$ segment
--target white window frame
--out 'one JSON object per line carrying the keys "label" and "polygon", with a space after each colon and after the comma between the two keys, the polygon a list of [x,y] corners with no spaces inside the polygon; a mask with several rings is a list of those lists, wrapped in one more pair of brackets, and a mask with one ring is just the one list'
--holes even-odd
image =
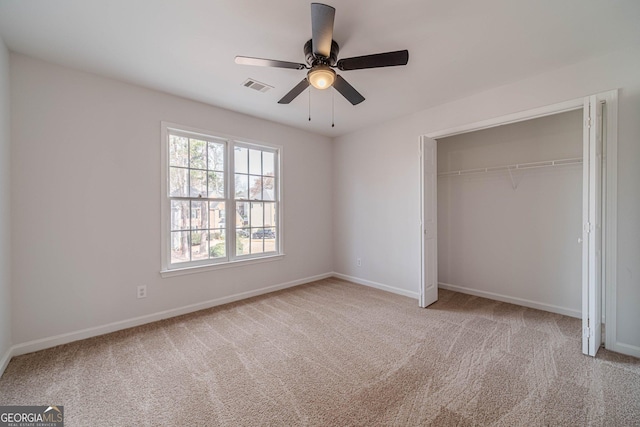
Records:
{"label": "white window frame", "polygon": [[[168,122],[162,121],[161,126],[161,254],[161,277],[167,277],[213,270],[244,265],[278,260],[284,257],[283,245],[282,216],[283,209],[282,196],[282,163],[283,151],[281,146],[267,143],[249,140],[219,133]],[[169,138],[171,134],[176,134],[189,137],[196,137],[215,142],[223,142],[225,146],[224,174],[225,178],[225,209],[226,257],[171,264],[171,198],[168,193],[169,185]],[[275,176],[274,201],[276,205],[276,251],[253,254],[236,255],[235,192],[235,179],[234,150],[237,146],[275,153]],[[194,198],[193,199],[205,201],[210,199]],[[246,202],[257,201],[247,199]]]}

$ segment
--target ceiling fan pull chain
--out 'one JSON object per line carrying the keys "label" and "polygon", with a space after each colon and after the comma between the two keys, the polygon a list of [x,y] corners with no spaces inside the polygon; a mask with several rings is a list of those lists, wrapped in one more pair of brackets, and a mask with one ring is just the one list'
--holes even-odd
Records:
{"label": "ceiling fan pull chain", "polygon": [[311,88],[309,88],[308,91],[309,97],[308,95],[309,105],[308,104],[309,115],[308,120],[311,121]]}
{"label": "ceiling fan pull chain", "polygon": [[332,128],[335,127],[335,111],[334,113],[335,107],[335,93],[336,92],[332,91]]}

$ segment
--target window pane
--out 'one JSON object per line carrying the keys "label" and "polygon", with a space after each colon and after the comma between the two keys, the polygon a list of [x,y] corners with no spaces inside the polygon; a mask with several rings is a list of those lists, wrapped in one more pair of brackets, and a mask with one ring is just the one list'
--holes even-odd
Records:
{"label": "window pane", "polygon": [[209,202],[209,228],[225,228],[225,202]]}
{"label": "window pane", "polygon": [[250,253],[250,245],[249,232],[244,230],[238,230],[236,233],[236,255],[244,255]]}
{"label": "window pane", "polygon": [[262,174],[266,176],[275,176],[275,154],[270,152],[263,152],[263,170]]}
{"label": "window pane", "polygon": [[188,169],[171,167],[170,170],[170,176],[169,195],[172,197],[185,197],[189,195],[188,190]]}
{"label": "window pane", "polygon": [[263,235],[264,237],[264,229],[261,228],[255,229],[252,228],[251,241],[251,252],[252,254],[264,252]]}
{"label": "window pane", "polygon": [[235,174],[235,199],[248,199],[248,175]]}
{"label": "window pane", "polygon": [[276,225],[276,204],[274,203],[265,203],[263,204],[264,208],[264,226],[267,227],[275,227]]}
{"label": "window pane", "polygon": [[249,175],[249,199],[260,200],[262,199],[262,176],[257,176]]}
{"label": "window pane", "polygon": [[265,200],[275,200],[275,178],[273,177],[264,177],[263,180],[263,194],[262,199]]}
{"label": "window pane", "polygon": [[261,227],[264,225],[263,214],[263,203],[253,202],[251,204],[251,212],[250,221],[251,221],[250,225],[252,228],[257,227]]}
{"label": "window pane", "polygon": [[235,147],[234,152],[234,165],[236,173],[241,173],[248,174],[248,149],[241,147]]}
{"label": "window pane", "polygon": [[194,230],[206,229],[210,227],[208,227],[208,216],[207,201],[191,201],[191,229]]}
{"label": "window pane", "polygon": [[190,139],[190,168],[201,169],[206,169],[207,165],[207,142],[195,139]]}
{"label": "window pane", "polygon": [[200,260],[209,258],[209,244],[208,240],[209,236],[209,230],[200,230],[196,231],[191,231],[191,252],[192,260]]}
{"label": "window pane", "polygon": [[247,202],[236,202],[236,213],[235,226],[239,228],[244,227],[249,227],[249,218],[250,212],[249,208],[250,204]]}
{"label": "window pane", "polygon": [[224,183],[224,173],[218,172],[208,172],[208,197],[213,198],[225,198]]}
{"label": "window pane", "polygon": [[189,201],[181,201],[171,200],[171,230],[184,230],[190,228],[190,218]]}
{"label": "window pane", "polygon": [[189,236],[190,232],[186,231],[187,232],[171,232],[171,263],[177,263],[186,262],[190,261],[190,247]]}
{"label": "window pane", "polygon": [[208,142],[208,169],[218,171],[224,171],[224,151],[225,145],[220,143]]}
{"label": "window pane", "polygon": [[170,135],[169,138],[169,158],[171,166],[177,166],[188,167],[188,139],[185,137]]}
{"label": "window pane", "polygon": [[209,247],[209,258],[215,258],[226,257],[226,253],[225,230],[211,230],[210,234]]}
{"label": "window pane", "polygon": [[207,183],[206,172],[198,170],[190,170],[190,197],[207,197]]}
{"label": "window pane", "polygon": [[249,149],[249,173],[255,175],[262,175],[262,152],[258,150]]}
{"label": "window pane", "polygon": [[276,229],[274,228],[265,228],[264,231],[264,251],[267,252],[272,252],[276,251]]}

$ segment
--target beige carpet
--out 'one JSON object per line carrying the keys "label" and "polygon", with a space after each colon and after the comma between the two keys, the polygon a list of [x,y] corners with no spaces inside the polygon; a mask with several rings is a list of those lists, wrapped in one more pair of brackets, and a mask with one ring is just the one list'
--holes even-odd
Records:
{"label": "beige carpet", "polygon": [[64,405],[66,426],[228,426],[289,425],[340,426],[354,425],[515,426],[640,426],[640,360],[601,350],[596,359],[581,355],[579,320],[558,315],[442,290],[439,302],[425,310],[412,299],[334,279],[329,279],[272,294],[14,358],[0,381],[0,404]]}

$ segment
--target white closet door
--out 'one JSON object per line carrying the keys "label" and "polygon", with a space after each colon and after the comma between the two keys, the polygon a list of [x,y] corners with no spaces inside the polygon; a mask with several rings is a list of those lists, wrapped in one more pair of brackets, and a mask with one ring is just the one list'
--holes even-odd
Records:
{"label": "white closet door", "polygon": [[584,135],[583,184],[583,254],[582,281],[583,353],[591,356],[595,356],[602,342],[601,304],[602,292],[601,274],[602,258],[602,226],[601,221],[602,191],[601,186],[603,142],[602,137],[602,105],[594,95],[585,99],[584,107],[585,129]]}
{"label": "white closet door", "polygon": [[437,141],[423,136],[421,143],[422,196],[422,275],[419,306],[424,308],[437,301],[438,297],[437,226]]}

